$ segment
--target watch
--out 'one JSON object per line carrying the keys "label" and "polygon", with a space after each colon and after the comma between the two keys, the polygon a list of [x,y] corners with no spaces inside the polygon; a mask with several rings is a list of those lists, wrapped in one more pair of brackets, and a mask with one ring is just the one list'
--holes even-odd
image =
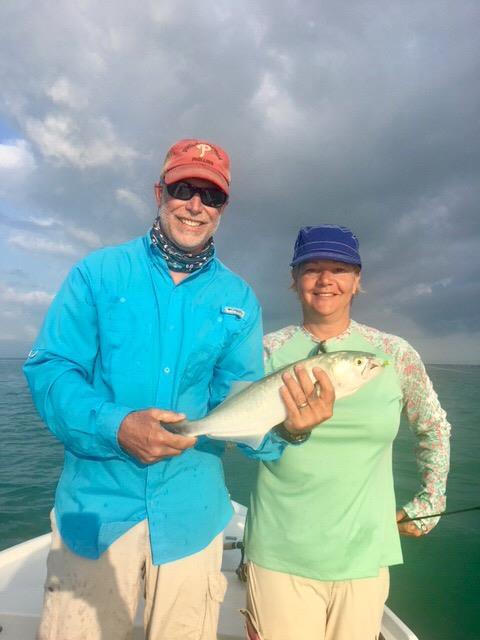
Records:
{"label": "watch", "polygon": [[310,431],[302,433],[295,434],[288,431],[283,423],[282,423],[274,427],[273,431],[280,437],[287,442],[291,444],[301,444],[308,440],[311,434]]}

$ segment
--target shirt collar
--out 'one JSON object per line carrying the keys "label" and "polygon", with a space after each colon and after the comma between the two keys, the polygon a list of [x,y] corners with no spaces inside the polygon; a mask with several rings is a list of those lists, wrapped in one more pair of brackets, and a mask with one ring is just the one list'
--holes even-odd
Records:
{"label": "shirt collar", "polygon": [[326,342],[327,344],[332,341],[342,341],[350,336],[355,325],[356,324],[354,320],[350,320],[348,327],[341,334],[332,337],[325,340],[322,340],[311,333],[302,325],[299,326],[299,330],[308,338],[316,343]]}

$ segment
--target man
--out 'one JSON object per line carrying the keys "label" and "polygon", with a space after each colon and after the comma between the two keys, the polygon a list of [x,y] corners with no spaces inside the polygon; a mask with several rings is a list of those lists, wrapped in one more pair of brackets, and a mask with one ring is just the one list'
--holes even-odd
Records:
{"label": "man", "polygon": [[[52,518],[53,540],[48,562],[44,609],[38,636],[39,640],[104,640],[129,638],[140,593],[145,593],[145,629],[147,639],[215,639],[219,606],[226,584],[221,572],[222,531],[233,514],[221,467],[222,444],[205,438],[187,438],[167,432],[160,423],[200,418],[225,398],[235,380],[255,380],[262,375],[260,309],[251,288],[216,258],[212,239],[228,202],[230,175],[228,155],[217,145],[197,139],[179,141],[169,149],[155,192],[159,214],[147,235],[117,247],[106,248],[91,254],[74,267],[55,299],[24,369],[38,410],[54,435],[65,444],[65,464],[58,486]],[[247,455],[271,460],[280,455],[287,440],[303,439],[303,433],[331,415],[333,393],[327,377],[317,372],[322,398],[317,395],[303,370],[287,380],[282,393],[288,412],[281,435],[269,434],[257,452],[243,446]]]}

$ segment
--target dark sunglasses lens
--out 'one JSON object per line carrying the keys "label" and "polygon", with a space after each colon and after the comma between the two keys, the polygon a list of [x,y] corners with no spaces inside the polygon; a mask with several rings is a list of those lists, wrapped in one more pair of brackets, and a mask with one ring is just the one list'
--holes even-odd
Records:
{"label": "dark sunglasses lens", "polygon": [[167,185],[167,191],[171,197],[182,200],[189,200],[197,193],[198,193],[203,204],[207,206],[218,207],[222,206],[227,200],[227,194],[220,189],[214,187],[202,188],[194,186],[184,182],[178,182]]}
{"label": "dark sunglasses lens", "polygon": [[226,203],[227,196],[222,190],[214,188],[206,188],[201,191],[199,191],[202,202],[207,206],[219,207]]}
{"label": "dark sunglasses lens", "polygon": [[177,199],[184,200],[188,200],[194,195],[193,190],[188,184],[181,182],[173,183],[167,186],[167,190],[170,196]]}

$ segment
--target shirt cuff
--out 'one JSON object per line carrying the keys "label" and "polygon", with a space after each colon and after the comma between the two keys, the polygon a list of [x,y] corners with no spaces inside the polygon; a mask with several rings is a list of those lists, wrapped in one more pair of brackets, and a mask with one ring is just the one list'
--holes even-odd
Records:
{"label": "shirt cuff", "polygon": [[118,431],[123,420],[128,414],[135,411],[131,408],[109,402],[105,402],[97,414],[97,418],[96,423],[98,436],[104,440],[105,444],[111,448],[116,454],[123,458],[127,457],[126,453],[120,446],[118,442]]}
{"label": "shirt cuff", "polygon": [[[414,524],[424,533],[428,533],[430,531],[439,523],[440,517],[438,516],[436,517],[428,517],[420,519],[414,520],[411,522]],[[421,518],[422,515],[428,516],[429,514],[424,508],[423,510],[416,508],[414,500],[402,507],[405,512],[409,518]]]}

